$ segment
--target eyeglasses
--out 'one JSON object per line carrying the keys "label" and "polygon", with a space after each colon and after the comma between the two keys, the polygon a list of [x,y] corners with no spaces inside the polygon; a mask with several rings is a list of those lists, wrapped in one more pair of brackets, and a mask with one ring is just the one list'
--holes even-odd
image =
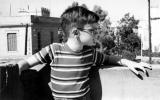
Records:
{"label": "eyeglasses", "polygon": [[94,36],[97,34],[98,34],[98,29],[89,29],[77,28],[78,29],[81,31],[85,32]]}

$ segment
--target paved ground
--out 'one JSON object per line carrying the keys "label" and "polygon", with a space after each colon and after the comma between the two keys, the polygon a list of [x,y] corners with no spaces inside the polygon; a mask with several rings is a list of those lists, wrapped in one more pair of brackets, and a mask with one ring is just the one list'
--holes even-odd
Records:
{"label": "paved ground", "polygon": [[145,77],[147,76],[142,73],[140,74],[143,76],[143,80],[140,79],[136,76],[130,71],[125,69],[116,68],[112,69],[106,69],[100,70],[101,79],[102,83],[103,93],[103,97],[102,95],[103,100],[160,100],[160,94],[159,96],[160,90],[160,65],[153,65],[153,70],[149,71],[148,70],[150,77]]}

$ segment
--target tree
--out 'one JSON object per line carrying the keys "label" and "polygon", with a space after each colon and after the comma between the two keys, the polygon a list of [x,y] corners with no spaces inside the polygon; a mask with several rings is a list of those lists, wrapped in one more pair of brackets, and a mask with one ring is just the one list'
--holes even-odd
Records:
{"label": "tree", "polygon": [[82,4],[81,6],[87,9],[88,9],[88,8],[86,4]]}
{"label": "tree", "polygon": [[[75,1],[74,1],[71,6],[67,7],[69,8],[72,7],[79,6],[79,5],[79,3]],[[88,9],[87,5],[85,4],[81,4],[83,5],[80,5],[81,6],[87,9]]]}
{"label": "tree", "polygon": [[108,12],[101,9],[103,8],[99,7],[101,6],[95,5],[93,9],[93,13],[94,12],[100,17],[100,21],[106,20],[105,19],[108,14]]}
{"label": "tree", "polygon": [[[136,55],[136,52],[139,51],[140,51],[141,47],[141,40],[139,36],[138,36],[136,32],[133,31],[133,29],[138,27],[139,20],[135,19],[134,16],[130,16],[130,15],[128,12],[127,15],[126,13],[122,19],[120,19],[119,24],[117,28],[118,30],[117,34],[120,36],[119,47],[122,51],[122,55],[124,50],[124,52],[128,52],[129,52],[135,55]],[[127,53],[123,53],[125,54]]]}
{"label": "tree", "polygon": [[114,39],[115,39],[114,36],[113,31],[111,27],[111,22],[109,18],[106,18],[108,14],[108,12],[103,10],[102,9],[100,6],[95,5],[93,9],[93,13],[94,12],[98,15],[100,19],[99,21],[99,25],[100,29],[99,30],[99,34],[97,35],[97,39],[99,40],[101,44],[103,49],[102,51],[103,51],[108,54],[109,54],[110,50],[115,46]]}
{"label": "tree", "polygon": [[78,2],[74,1],[72,4],[72,7],[78,6],[79,5]]}
{"label": "tree", "polygon": [[79,6],[79,3],[75,1],[74,1],[70,7],[69,5],[67,9],[72,7]]}

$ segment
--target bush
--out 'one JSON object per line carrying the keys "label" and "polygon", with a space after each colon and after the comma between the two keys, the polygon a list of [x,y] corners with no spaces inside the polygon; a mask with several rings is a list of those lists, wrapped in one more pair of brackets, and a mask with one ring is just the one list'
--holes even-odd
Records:
{"label": "bush", "polygon": [[126,50],[123,50],[122,53],[122,57],[130,60],[135,60],[136,56],[136,54]]}

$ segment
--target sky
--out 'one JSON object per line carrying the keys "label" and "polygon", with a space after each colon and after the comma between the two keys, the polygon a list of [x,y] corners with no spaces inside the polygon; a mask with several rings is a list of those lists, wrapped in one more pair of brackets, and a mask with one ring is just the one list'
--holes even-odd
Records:
{"label": "sky", "polygon": [[[147,9],[148,4],[148,0],[0,0],[0,16],[9,16],[10,13],[12,16],[16,16],[20,8],[21,9],[28,9],[32,12],[36,12],[40,11],[40,8],[43,7],[49,8],[51,11],[51,16],[54,17],[60,17],[60,16],[67,7],[72,4],[73,1],[76,1],[80,4],[86,4],[89,9],[92,10],[95,5],[101,6],[102,9],[107,11],[108,12],[108,16],[113,23],[116,22],[121,19],[124,15],[125,14],[129,12],[130,14],[135,16],[135,18],[143,20],[146,20],[148,15],[148,7]],[[151,0],[153,4],[160,0]],[[11,11],[11,13],[9,12]],[[11,7],[11,10],[10,9]]]}

